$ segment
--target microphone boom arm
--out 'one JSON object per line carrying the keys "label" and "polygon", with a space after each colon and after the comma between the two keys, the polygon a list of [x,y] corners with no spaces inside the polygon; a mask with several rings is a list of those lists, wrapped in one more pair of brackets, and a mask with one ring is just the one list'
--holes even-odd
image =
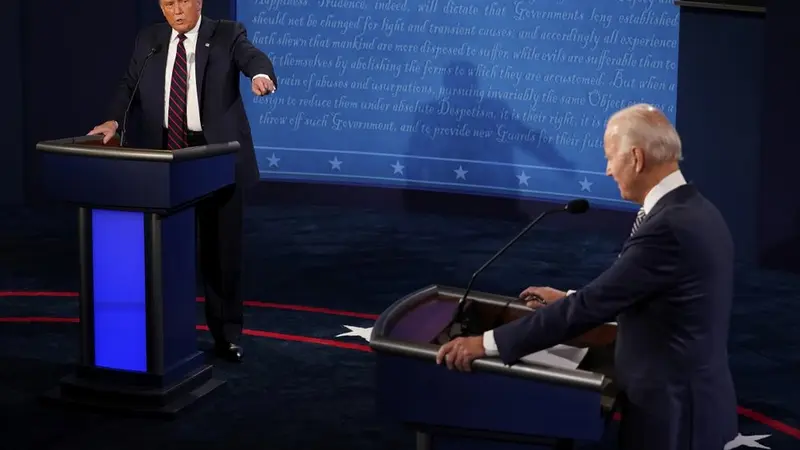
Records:
{"label": "microphone boom arm", "polygon": [[518,240],[523,236],[535,225],[545,217],[551,213],[561,211],[561,209],[553,210],[542,212],[535,220],[530,223],[492,257],[477,270],[473,274],[462,297],[459,302],[460,304],[465,302],[471,290],[472,286],[478,275],[490,265]]}
{"label": "microphone boom arm", "polygon": [[[562,207],[551,209],[543,212],[497,252],[477,270],[473,273],[463,295],[459,301],[455,309],[451,320],[446,328],[450,330],[446,333],[451,340],[453,338],[453,326],[458,322],[469,322],[468,318],[463,320],[464,311],[467,298],[478,275],[490,265],[523,236],[534,226],[549,214],[560,212],[567,212],[571,214],[581,214],[585,212],[589,209],[589,203],[584,199],[574,199]],[[463,335],[469,327],[465,324],[461,324],[459,333]]]}

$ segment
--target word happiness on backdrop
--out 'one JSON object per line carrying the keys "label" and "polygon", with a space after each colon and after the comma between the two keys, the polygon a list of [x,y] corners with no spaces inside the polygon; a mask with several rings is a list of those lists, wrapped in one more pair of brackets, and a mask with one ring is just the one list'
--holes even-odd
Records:
{"label": "word happiness on backdrop", "polygon": [[581,195],[615,204],[619,196],[613,183],[604,178],[602,132],[609,113],[634,103],[653,103],[674,119],[676,94],[678,9],[671,0],[611,0],[607,2],[522,0],[239,0],[238,19],[247,24],[250,39],[272,57],[280,77],[277,95],[251,98],[248,107],[263,177],[417,187],[520,197],[551,198]]}

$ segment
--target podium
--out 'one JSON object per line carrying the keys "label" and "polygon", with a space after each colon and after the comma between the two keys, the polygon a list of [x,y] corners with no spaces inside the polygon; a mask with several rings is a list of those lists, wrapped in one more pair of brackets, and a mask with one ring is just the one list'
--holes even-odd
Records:
{"label": "podium", "polygon": [[[564,345],[585,350],[574,368],[550,366],[534,362],[521,362],[507,367],[499,358],[482,358],[474,361],[471,373],[462,373],[436,364],[435,359],[439,347],[450,340],[448,326],[464,289],[432,285],[412,293],[394,303],[380,315],[373,328],[370,345],[376,355],[377,407],[382,414],[409,427],[416,432],[418,450],[493,450],[572,449],[582,442],[600,441],[611,418],[616,394],[613,379],[613,346],[616,335],[616,324],[605,324]],[[513,298],[474,291],[465,302],[474,335],[535,311]]]}
{"label": "podium", "polygon": [[213,374],[197,344],[196,317],[196,251],[195,204],[217,190],[234,183],[238,142],[192,147],[174,151],[130,148],[102,144],[102,140],[94,136],[86,136],[37,143],[43,189],[52,200],[78,206],[80,259],[80,357],[74,373],[66,377],[46,398],[60,403],[147,414],[174,414],[222,384]]}

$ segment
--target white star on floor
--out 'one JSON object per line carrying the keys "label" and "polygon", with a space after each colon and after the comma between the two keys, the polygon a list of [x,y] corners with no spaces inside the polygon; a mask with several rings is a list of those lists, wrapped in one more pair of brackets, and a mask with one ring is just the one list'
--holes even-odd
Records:
{"label": "white star on floor", "polygon": [[360,337],[370,343],[370,339],[373,327],[369,327],[367,328],[354,326],[344,325],[344,327],[350,330],[350,331],[339,334],[335,337],[342,337],[351,336]]}
{"label": "white star on floor", "polygon": [[519,181],[519,185],[523,185],[528,186],[528,179],[530,179],[530,176],[527,176],[523,170],[522,173],[520,175],[516,175]]}
{"label": "white star on floor", "polygon": [[581,186],[581,191],[586,191],[591,192],[591,187],[593,184],[593,182],[590,182],[585,176],[582,181],[578,181]]}
{"label": "white star on floor", "polygon": [[402,165],[399,160],[394,164],[390,166],[394,169],[393,175],[394,174],[398,174],[403,175],[403,171],[405,166]]}
{"label": "white star on floor", "polygon": [[466,169],[465,171],[461,165],[460,164],[459,168],[454,170],[454,171],[456,174],[456,179],[466,179],[465,176],[468,172]]}
{"label": "white star on floor", "polygon": [[278,163],[280,160],[280,158],[276,157],[277,156],[273,153],[267,160],[269,161],[269,167],[278,167]]}
{"label": "white star on floor", "polygon": [[341,170],[341,167],[342,161],[338,160],[338,157],[334,157],[334,158],[335,159],[327,161],[331,164],[331,170]]}
{"label": "white star on floor", "polygon": [[760,440],[770,436],[769,434],[765,435],[761,435],[743,436],[740,432],[735,439],[729,442],[724,446],[724,450],[729,450],[741,447],[757,448],[762,449],[770,449],[770,448],[756,441]]}

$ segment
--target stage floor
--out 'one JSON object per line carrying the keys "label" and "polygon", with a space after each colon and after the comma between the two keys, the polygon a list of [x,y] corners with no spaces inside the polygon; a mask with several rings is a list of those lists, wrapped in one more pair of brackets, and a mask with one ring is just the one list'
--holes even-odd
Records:
{"label": "stage floor", "polygon": [[[373,360],[366,340],[376,315],[401,296],[428,284],[464,285],[477,267],[522,227],[525,223],[425,214],[402,214],[332,207],[259,206],[249,209],[246,224],[246,276],[245,361],[242,365],[219,364],[219,370],[229,383],[173,423],[51,410],[36,403],[35,396],[54,386],[77,355],[77,263],[76,214],[69,211],[14,210],[0,224],[0,417],[4,447],[11,449],[103,449],[166,448],[219,449],[251,448],[286,449],[413,449],[413,435],[377,417],[374,406]],[[795,390],[800,368],[800,337],[792,331],[800,316],[795,304],[800,296],[800,277],[741,268],[738,277],[730,345],[730,359],[740,400],[741,433],[769,449],[790,450],[800,445],[800,391]],[[513,295],[529,285],[550,285],[564,289],[579,287],[600,273],[615,257],[624,236],[617,238],[542,227],[534,230],[480,277],[474,289]],[[198,337],[205,340],[201,298],[198,302]]]}

